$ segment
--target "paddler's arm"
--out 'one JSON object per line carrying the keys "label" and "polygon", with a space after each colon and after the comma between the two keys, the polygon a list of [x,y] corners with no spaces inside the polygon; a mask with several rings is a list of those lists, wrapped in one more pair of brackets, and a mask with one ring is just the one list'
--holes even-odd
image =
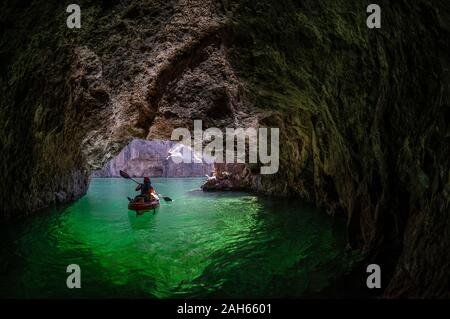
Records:
{"label": "paddler's arm", "polygon": [[138,191],[142,188],[142,184],[141,184],[137,185],[138,186],[134,189],[137,191]]}

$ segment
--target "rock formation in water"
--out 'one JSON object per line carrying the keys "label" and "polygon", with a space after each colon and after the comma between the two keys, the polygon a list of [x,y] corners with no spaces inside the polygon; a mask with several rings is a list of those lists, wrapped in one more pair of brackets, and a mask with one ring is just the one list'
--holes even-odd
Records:
{"label": "rock formation in water", "polygon": [[201,189],[205,191],[248,191],[256,188],[256,182],[258,178],[257,173],[253,172],[248,164],[238,163],[231,164],[225,163],[215,163],[214,167],[213,174],[209,174],[209,178],[201,185]]}
{"label": "rock formation in water", "polygon": [[279,127],[281,135],[280,171],[276,175],[251,177],[251,187],[263,192],[301,197],[323,207],[331,214],[344,215],[347,219],[349,246],[363,253],[367,261],[379,263],[383,269],[384,295],[390,297],[449,296],[450,196],[450,129],[450,60],[449,56],[450,6],[447,1],[379,1],[382,11],[382,29],[366,28],[366,3],[355,0],[324,1],[318,0],[289,1],[213,0],[134,1],[122,0],[93,2],[79,1],[82,11],[82,29],[68,29],[65,24],[67,14],[61,1],[32,1],[25,6],[18,0],[7,0],[1,4],[0,114],[2,167],[1,192],[2,216],[30,213],[58,201],[75,200],[86,192],[90,171],[101,168],[132,139],[168,139],[174,127],[192,128],[192,119],[202,119],[206,127]]}
{"label": "rock formation in water", "polygon": [[[101,170],[97,170],[92,173],[91,177],[120,177],[120,170],[126,171],[130,176],[135,177],[149,176],[152,177],[192,177],[210,175],[214,168],[212,161],[207,162],[205,161],[199,162],[202,158],[196,155],[191,148],[185,146],[172,141],[166,141],[154,140],[150,141],[144,140],[134,139],[115,157],[106,164]],[[183,161],[185,156],[189,161]],[[175,160],[180,158],[180,161]]]}

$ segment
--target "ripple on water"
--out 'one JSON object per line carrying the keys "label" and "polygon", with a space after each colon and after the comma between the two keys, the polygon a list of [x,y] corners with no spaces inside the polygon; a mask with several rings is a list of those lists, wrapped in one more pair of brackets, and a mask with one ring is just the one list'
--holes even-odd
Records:
{"label": "ripple on water", "polygon": [[[134,184],[130,181],[119,179],[93,179],[87,195],[62,211],[49,211],[27,219],[5,225],[0,233],[2,257],[0,279],[1,296],[6,297],[191,297],[298,297],[307,296],[308,291],[322,289],[336,276],[344,271],[345,262],[343,225],[299,202],[269,199],[245,193],[204,193],[197,190],[202,180],[198,178],[175,179],[153,178],[157,191],[173,198],[171,203],[162,202],[158,210],[140,215],[128,211],[126,197],[133,195]],[[82,270],[82,288],[78,291],[68,290],[65,286],[67,264],[78,263]]]}

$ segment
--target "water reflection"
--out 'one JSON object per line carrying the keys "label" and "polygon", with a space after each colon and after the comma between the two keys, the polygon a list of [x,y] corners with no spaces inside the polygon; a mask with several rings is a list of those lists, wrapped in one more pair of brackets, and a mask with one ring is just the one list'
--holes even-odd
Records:
{"label": "water reflection", "polygon": [[[342,224],[300,202],[266,198],[244,193],[205,193],[197,190],[202,180],[198,178],[159,179],[152,180],[158,192],[174,198],[173,203],[162,202],[154,215],[152,211],[139,215],[127,209],[127,196],[133,195],[134,185],[129,180],[115,179],[93,179],[87,195],[61,212],[47,212],[19,222],[4,225],[0,233],[2,260],[1,264],[0,285],[2,297],[158,297],[303,297],[324,288],[345,270],[346,260],[344,252],[345,243]],[[72,263],[79,263],[83,274],[81,291],[67,290],[65,267]]]}

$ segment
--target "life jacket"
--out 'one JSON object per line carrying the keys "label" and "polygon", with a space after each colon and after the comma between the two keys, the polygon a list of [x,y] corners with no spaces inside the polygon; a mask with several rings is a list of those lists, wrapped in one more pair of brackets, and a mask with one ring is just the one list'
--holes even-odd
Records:
{"label": "life jacket", "polygon": [[152,187],[150,183],[144,183],[146,184],[141,184],[141,195],[145,195],[149,194],[149,192]]}

